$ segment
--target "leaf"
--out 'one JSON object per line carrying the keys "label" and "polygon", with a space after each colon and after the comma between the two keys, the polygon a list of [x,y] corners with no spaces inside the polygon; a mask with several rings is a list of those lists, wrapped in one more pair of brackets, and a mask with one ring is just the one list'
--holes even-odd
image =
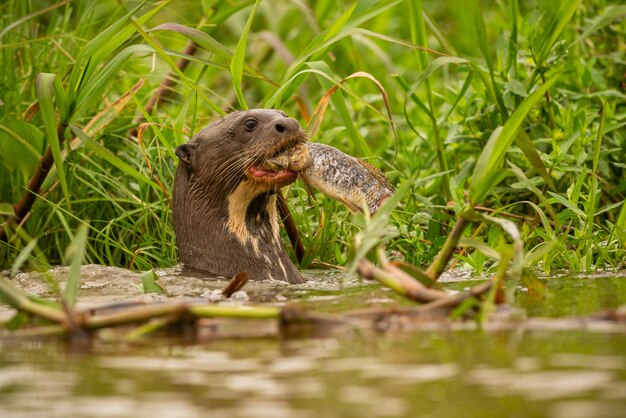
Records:
{"label": "leaf", "polygon": [[[400,77],[396,77],[406,93],[403,106],[405,117],[408,113],[408,99],[411,98],[413,102],[419,106],[431,119],[433,119],[433,115],[431,111],[419,98],[416,94],[416,92],[423,82],[427,81],[428,77],[441,67],[448,64],[468,65],[471,63],[467,60],[462,58],[446,56],[444,57],[439,57],[431,62],[420,75],[410,89],[406,89],[406,82]],[[454,108],[469,85],[469,80],[471,80],[471,74],[462,87],[461,92],[453,106]],[[407,115],[406,120],[410,124],[410,118]]]}
{"label": "leaf", "polygon": [[64,295],[65,301],[69,307],[73,307],[75,305],[80,284],[80,271],[83,260],[88,232],[88,225],[85,223],[81,223],[78,228],[66,253],[66,257],[71,260]]}
{"label": "leaf", "polygon": [[617,6],[608,6],[601,15],[597,16],[593,21],[592,25],[587,28],[582,34],[577,37],[575,41],[570,44],[568,48],[570,48],[575,44],[582,41],[587,38],[592,34],[597,31],[609,25],[614,21],[619,19],[623,19],[626,15],[626,5],[621,5]]}
{"label": "leaf", "polygon": [[524,266],[532,266],[535,264],[546,255],[552,251],[557,244],[554,242],[542,242],[536,246],[527,253],[524,258]]}
{"label": "leaf", "polygon": [[[524,244],[519,231],[515,223],[507,219],[482,214],[482,217],[486,222],[498,224],[502,229],[510,238],[513,243],[512,257],[510,267],[510,271],[511,283],[518,283],[523,273],[524,248]],[[500,256],[504,259],[506,254],[504,252]]]}
{"label": "leaf", "polygon": [[5,168],[12,170],[18,170],[26,180],[34,171],[40,162],[41,155],[38,150],[41,146],[44,134],[32,125],[6,115],[0,120],[0,159],[3,163]]}
{"label": "leaf", "polygon": [[159,277],[152,269],[141,274],[140,278],[141,278],[144,293],[149,293],[166,294],[165,289],[158,283]]}
{"label": "leaf", "polygon": [[321,53],[329,46],[343,39],[357,34],[382,40],[410,48],[445,56],[446,55],[437,51],[419,46],[406,41],[360,28],[351,28],[343,31],[334,37],[310,50],[306,51],[292,63],[280,83],[281,87],[268,99],[264,100],[264,107],[272,108],[280,104],[296,90],[305,79],[300,77],[301,75],[313,71],[301,70],[299,69],[309,61],[315,61],[321,59]]}
{"label": "leaf", "polygon": [[522,124],[532,107],[543,97],[545,93],[557,80],[560,76],[560,73],[553,76],[521,102],[519,106],[503,126],[495,129],[482,151],[477,161],[472,175],[469,193],[470,201],[474,204],[479,204],[484,200],[491,188],[495,186],[491,178],[493,171],[500,167],[508,150],[515,139]]}
{"label": "leaf", "polygon": [[10,273],[10,277],[15,277],[18,271],[26,261],[29,257],[32,252],[36,247],[37,243],[37,239],[33,239],[22,249],[14,261],[11,267]]}
{"label": "leaf", "polygon": [[27,312],[19,311],[6,323],[6,330],[13,331],[19,329],[29,323],[31,316]]}
{"label": "leaf", "polygon": [[520,131],[515,140],[516,145],[522,150],[527,159],[552,190],[556,190],[556,188],[534,144],[529,137],[524,131]]}
{"label": "leaf", "polygon": [[[208,52],[215,56],[224,60],[227,64],[231,63],[233,56],[233,52],[214,38],[206,33],[194,28],[193,28],[174,22],[164,23],[146,31],[148,33],[161,30],[172,31],[182,34]],[[274,84],[275,82],[248,64],[244,63],[243,70],[248,73],[254,76]]]}
{"label": "leaf", "polygon": [[548,191],[548,194],[558,203],[569,209],[577,215],[578,215],[580,219],[586,219],[586,214],[579,208],[574,204],[564,197],[556,193]]}
{"label": "leaf", "polygon": [[[622,206],[621,208],[613,229],[612,233],[616,234],[621,237],[626,236],[626,199],[622,202]],[[622,237],[622,242],[624,247],[626,247],[626,241]]]}
{"label": "leaf", "polygon": [[385,228],[389,222],[389,218],[393,210],[408,191],[414,184],[417,174],[415,174],[410,178],[380,207],[375,216],[369,218],[369,214],[363,213],[367,221],[366,226],[363,230],[359,232],[355,238],[355,254],[350,267],[349,271],[353,273],[356,271],[359,260],[363,259],[376,246],[382,244],[382,240],[385,233]]}
{"label": "leaf", "polygon": [[368,144],[356,127],[355,122],[343,96],[341,86],[345,79],[339,82],[334,81],[335,76],[329,65],[322,61],[314,61],[306,64],[311,68],[324,72],[325,76],[319,76],[317,77],[323,88],[328,89],[326,93],[320,98],[307,128],[310,138],[314,138],[324,116],[329,100],[333,103],[335,109],[343,123],[346,132],[354,143],[359,156],[368,157],[372,155]]}
{"label": "leaf", "polygon": [[241,109],[245,110],[249,109],[244,97],[241,84],[242,80],[247,40],[251,26],[259,4],[259,0],[257,0],[255,3],[242,32],[234,52],[230,68],[231,75],[233,84],[239,103]]}
{"label": "leaf", "polygon": [[[396,144],[396,155],[397,153],[397,149],[398,139],[390,107],[389,99],[386,91],[380,82],[375,77],[368,73],[359,71],[352,74],[342,80],[326,91],[324,95],[320,100],[312,116],[310,125],[309,126],[311,136],[314,136],[321,123],[325,113],[325,111],[332,96],[343,83],[350,79],[357,78],[366,78],[374,83],[382,95],[389,121]],[[365,156],[370,156],[369,147],[362,137],[358,134],[358,138],[362,141],[356,145]]]}
{"label": "leaf", "polygon": [[40,112],[43,120],[48,143],[51,149],[58,176],[65,199],[69,208],[71,208],[71,202],[65,174],[63,159],[61,155],[60,143],[63,139],[58,136],[59,131],[63,132],[63,130],[58,130],[54,111],[53,98],[54,84],[56,75],[48,73],[39,73],[36,78],[36,90],[40,108]]}
{"label": "leaf", "polygon": [[459,241],[459,246],[464,247],[475,248],[486,256],[495,260],[500,260],[501,254],[496,250],[489,246],[484,242],[474,238],[465,237],[461,237]]}

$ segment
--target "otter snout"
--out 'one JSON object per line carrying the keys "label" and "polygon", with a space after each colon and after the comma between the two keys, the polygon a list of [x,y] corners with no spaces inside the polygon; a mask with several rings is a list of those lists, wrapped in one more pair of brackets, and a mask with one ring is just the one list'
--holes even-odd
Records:
{"label": "otter snout", "polygon": [[300,125],[296,119],[288,117],[282,118],[274,122],[274,130],[280,134],[291,135],[301,133],[302,129]]}

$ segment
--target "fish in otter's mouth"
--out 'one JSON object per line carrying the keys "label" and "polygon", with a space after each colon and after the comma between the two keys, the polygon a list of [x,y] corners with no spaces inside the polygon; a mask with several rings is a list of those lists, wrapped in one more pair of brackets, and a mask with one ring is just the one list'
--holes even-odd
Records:
{"label": "fish in otter's mouth", "polygon": [[263,159],[256,164],[253,164],[248,170],[248,175],[257,180],[268,181],[274,183],[292,183],[297,177],[298,173],[311,165],[312,161],[309,151],[304,142],[300,137],[295,140],[290,141],[285,145],[282,146],[268,158]]}

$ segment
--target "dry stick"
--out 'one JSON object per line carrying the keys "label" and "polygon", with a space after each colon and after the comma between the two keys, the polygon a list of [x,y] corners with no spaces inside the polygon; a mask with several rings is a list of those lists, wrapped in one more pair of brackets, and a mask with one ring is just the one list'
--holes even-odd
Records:
{"label": "dry stick", "polygon": [[472,288],[468,291],[445,297],[426,304],[418,308],[419,312],[423,313],[441,309],[452,309],[457,307],[464,301],[470,298],[477,298],[489,291],[492,287],[493,283],[492,281],[488,281]]}
{"label": "dry stick", "polygon": [[217,317],[224,318],[272,319],[280,318],[281,308],[275,307],[258,307],[252,308],[240,307],[201,305],[191,305],[184,303],[173,303],[154,305],[149,305],[121,312],[84,318],[84,327],[87,329],[96,329],[114,326],[132,324],[166,316],[175,316],[184,317],[189,314],[196,318],[213,318]]}
{"label": "dry stick", "polygon": [[280,216],[283,222],[283,225],[293,248],[298,262],[301,263],[304,255],[304,247],[297,227],[285,199],[280,191],[277,195],[277,200]]}
{"label": "dry stick", "polygon": [[240,272],[235,275],[231,280],[227,286],[222,290],[222,293],[225,297],[230,298],[232,294],[242,289],[248,281],[249,277],[248,273],[244,271],[245,272]]}
{"label": "dry stick", "polygon": [[[42,157],[36,171],[30,179],[26,190],[17,204],[13,205],[14,214],[7,219],[5,226],[0,228],[0,241],[7,241],[7,229],[12,222],[21,222],[29,213],[35,201],[37,193],[39,194],[41,186],[45,180],[54,162],[51,148],[49,144],[46,151]],[[62,122],[57,128],[57,133],[59,140],[59,145],[62,146],[67,125]]]}
{"label": "dry stick", "polygon": [[240,307],[222,306],[208,305],[205,304],[201,305],[193,305],[189,306],[189,311],[195,318],[230,318],[253,319],[277,319],[281,317],[283,309],[279,307],[268,306],[250,307]]}
{"label": "dry stick", "polygon": [[403,286],[410,288],[421,288],[420,292],[428,298],[432,300],[435,300],[447,297],[449,296],[448,292],[442,290],[427,288],[423,283],[416,279],[406,272],[398,267],[390,264],[385,266],[384,270],[390,273],[397,279],[401,282]]}
{"label": "dry stick", "polygon": [[426,303],[446,297],[447,293],[425,287],[406,273],[394,266],[390,266],[393,272],[378,268],[366,259],[362,259],[358,261],[357,269],[358,273],[364,278],[370,280],[375,280],[388,287],[400,294],[411,300],[422,303]]}
{"label": "dry stick", "polygon": [[96,329],[114,326],[130,324],[168,315],[181,315],[187,312],[188,306],[183,303],[151,305],[115,313],[99,315],[92,317],[86,317],[84,320],[84,327],[87,329]]}
{"label": "dry stick", "polygon": [[454,251],[457,246],[466,226],[467,226],[470,221],[461,214],[454,227],[447,239],[434,260],[426,272],[427,275],[434,281],[436,281],[444,270]]}

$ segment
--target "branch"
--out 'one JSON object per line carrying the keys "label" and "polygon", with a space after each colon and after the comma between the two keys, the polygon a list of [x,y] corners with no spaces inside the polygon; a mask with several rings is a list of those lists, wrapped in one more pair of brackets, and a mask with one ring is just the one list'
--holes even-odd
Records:
{"label": "branch", "polygon": [[[47,176],[54,162],[50,145],[48,145],[46,151],[42,157],[36,171],[30,179],[26,190],[17,204],[13,205],[14,214],[7,219],[5,225],[0,228],[0,241],[7,241],[7,230],[10,224],[14,222],[20,223],[29,213],[40,191],[41,187]],[[67,125],[62,123],[57,126],[57,133],[59,140],[60,147],[64,140],[64,133]]]}
{"label": "branch", "polygon": [[245,272],[240,272],[235,275],[228,284],[222,291],[222,294],[227,298],[231,298],[232,294],[242,289],[248,281],[249,277],[248,273],[244,271]]}
{"label": "branch", "polygon": [[444,270],[460,240],[465,229],[469,222],[469,220],[461,214],[450,234],[426,273],[433,281],[436,281]]}
{"label": "branch", "polygon": [[301,263],[305,252],[303,244],[300,237],[299,232],[285,199],[282,195],[282,193],[277,193],[277,200],[280,217],[283,221],[283,225],[293,248],[298,262]]}
{"label": "branch", "polygon": [[405,297],[416,302],[425,303],[447,297],[448,293],[437,290],[427,288],[406,273],[393,265],[388,265],[385,270],[381,269],[377,267],[366,259],[360,259],[357,265],[357,272],[364,278],[370,280],[375,280],[388,287]]}

